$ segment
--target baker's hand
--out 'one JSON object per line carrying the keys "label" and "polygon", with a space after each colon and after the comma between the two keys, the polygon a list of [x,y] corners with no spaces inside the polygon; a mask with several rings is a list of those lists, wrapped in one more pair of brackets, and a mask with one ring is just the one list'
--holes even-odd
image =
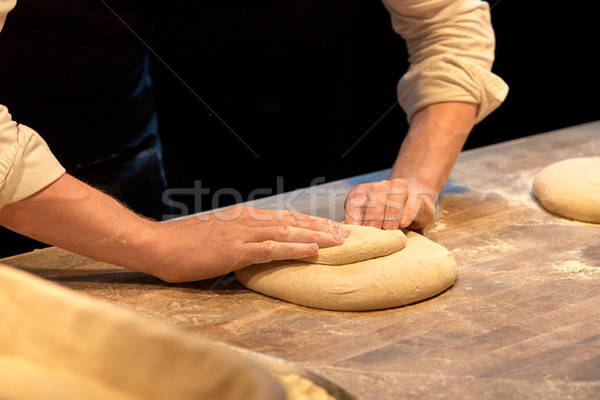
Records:
{"label": "baker's hand", "polygon": [[168,282],[178,282],[198,280],[219,276],[252,264],[285,259],[308,257],[316,254],[319,247],[328,247],[342,244],[348,233],[342,230],[339,223],[331,220],[287,211],[263,210],[245,206],[236,206],[223,211],[182,220],[160,224],[160,236],[164,242],[160,244],[162,260],[153,268],[152,274]]}
{"label": "baker's hand", "polygon": [[426,190],[403,179],[393,179],[361,184],[351,189],[347,196],[345,203],[345,223],[369,226],[391,230],[401,228],[407,228],[419,229],[432,222],[435,214],[434,190]]}

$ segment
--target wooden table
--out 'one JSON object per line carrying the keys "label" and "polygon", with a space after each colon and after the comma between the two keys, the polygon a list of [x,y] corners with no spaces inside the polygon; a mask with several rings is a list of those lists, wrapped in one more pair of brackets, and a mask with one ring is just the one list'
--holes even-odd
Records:
{"label": "wooden table", "polygon": [[[229,343],[293,361],[338,383],[361,399],[565,399],[600,398],[600,225],[577,222],[552,215],[541,208],[531,194],[532,177],[544,166],[569,157],[600,155],[600,121],[575,127],[463,152],[441,197],[438,219],[424,231],[424,235],[450,249],[459,265],[459,278],[455,286],[433,299],[401,308],[372,312],[332,312],[306,308],[256,294],[242,287],[232,276],[186,284],[166,284],[152,277],[93,261],[55,247],[0,260],[79,291],[137,311],[145,316]],[[285,206],[340,219],[344,194],[353,184],[386,177],[386,170],[254,202],[261,207]]]}

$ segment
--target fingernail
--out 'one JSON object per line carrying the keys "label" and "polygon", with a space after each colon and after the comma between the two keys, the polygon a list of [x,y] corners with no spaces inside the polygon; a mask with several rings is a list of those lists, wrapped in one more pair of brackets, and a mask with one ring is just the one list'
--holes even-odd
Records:
{"label": "fingernail", "polygon": [[341,230],[342,234],[343,237],[346,238],[350,236],[350,232],[343,230]]}
{"label": "fingernail", "polygon": [[404,216],[403,216],[400,221],[399,226],[403,228],[404,227],[408,226],[410,223],[410,221],[408,221],[408,217]]}

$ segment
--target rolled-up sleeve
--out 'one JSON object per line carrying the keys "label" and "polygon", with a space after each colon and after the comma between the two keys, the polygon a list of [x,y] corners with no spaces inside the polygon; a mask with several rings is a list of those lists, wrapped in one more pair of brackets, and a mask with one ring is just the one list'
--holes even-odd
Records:
{"label": "rolled-up sleeve", "polygon": [[495,54],[495,37],[491,22],[489,5],[486,1],[472,0],[383,0],[391,16],[393,29],[405,39],[409,55],[410,68],[400,79],[398,86],[398,99],[410,122],[415,112],[431,104],[443,102],[457,101],[479,104],[475,123],[482,120],[503,102],[508,92],[508,87],[502,79],[491,72]]}
{"label": "rolled-up sleeve", "polygon": [[41,190],[56,180],[66,172],[51,152],[45,141],[33,130],[23,125],[19,125],[13,121],[6,107],[0,105],[0,208],[7,204],[21,200]]}
{"label": "rolled-up sleeve", "polygon": [[[13,121],[8,109],[0,104],[0,208],[7,204],[21,200],[37,192],[52,183],[66,172],[51,152],[45,141],[33,130],[23,125],[19,125]],[[7,15],[15,6],[16,0],[0,0],[0,30],[3,28]]]}

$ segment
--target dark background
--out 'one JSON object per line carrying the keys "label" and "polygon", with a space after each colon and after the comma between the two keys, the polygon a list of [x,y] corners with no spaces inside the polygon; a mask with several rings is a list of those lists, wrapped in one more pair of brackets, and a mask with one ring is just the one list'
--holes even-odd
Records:
{"label": "dark background", "polygon": [[[317,176],[328,181],[391,167],[407,126],[404,113],[396,103],[396,83],[407,67],[405,42],[392,31],[388,13],[379,1],[314,1],[306,1],[216,2],[182,2],[159,23],[152,45],[160,59],[155,59],[153,68],[168,178],[172,188],[193,188],[197,179],[211,194],[179,195],[172,198],[187,203],[191,211],[231,204],[234,198],[221,198],[219,203],[212,204],[212,195],[220,188],[235,188],[246,199],[249,192],[257,188],[275,189],[277,176],[284,176],[284,190],[308,186]],[[592,12],[581,7],[533,6],[510,0],[490,2],[497,41],[496,61],[493,70],[510,85],[509,97],[501,107],[475,128],[466,145],[468,149],[599,119],[597,65],[594,55],[599,33]]]}
{"label": "dark background", "polygon": [[[189,213],[231,204],[244,199],[257,188],[265,195],[347,177],[391,167],[407,127],[404,113],[396,103],[396,83],[407,68],[405,43],[392,31],[389,15],[379,0],[303,0],[246,2],[235,0],[229,2],[173,0],[160,16],[151,44],[154,53],[152,67],[168,181],[175,194],[170,197],[186,206]],[[474,129],[466,144],[467,149],[509,140],[600,119],[597,96],[600,89],[596,56],[599,35],[596,13],[582,6],[502,0],[490,1],[497,42],[496,60],[493,70],[509,84],[510,92],[504,104]],[[234,189],[240,196],[222,196],[216,202],[213,195],[222,188]],[[40,245],[27,243],[17,253]],[[283,187],[277,187],[278,177],[283,177]],[[200,186],[209,192],[202,194],[196,189]]]}

